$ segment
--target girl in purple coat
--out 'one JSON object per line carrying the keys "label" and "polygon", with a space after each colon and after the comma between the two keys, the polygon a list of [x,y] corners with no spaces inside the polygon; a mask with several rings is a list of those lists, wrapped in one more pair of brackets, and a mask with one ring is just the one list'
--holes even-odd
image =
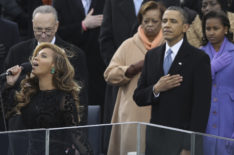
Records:
{"label": "girl in purple coat", "polygon": [[[207,14],[204,17],[202,25],[203,29],[203,36],[204,36],[202,49],[209,55],[211,62],[212,80],[212,92],[211,107],[209,116],[209,120],[207,126],[206,133],[219,136],[230,138],[234,138],[234,74],[234,60],[233,62],[234,54],[234,45],[232,42],[232,35],[229,30],[230,28],[230,23],[228,18],[224,12],[220,11],[212,11]],[[234,144],[224,140],[219,140],[215,138],[210,138],[206,137],[204,140],[204,155],[234,155]]]}

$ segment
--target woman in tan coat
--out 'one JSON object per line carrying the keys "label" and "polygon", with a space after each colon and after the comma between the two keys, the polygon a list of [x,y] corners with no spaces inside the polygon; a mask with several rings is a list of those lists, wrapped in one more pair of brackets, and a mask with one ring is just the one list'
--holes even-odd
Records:
{"label": "woman in tan coat", "polygon": [[[133,122],[149,122],[150,118],[151,110],[151,106],[145,107],[138,107],[133,100],[132,96],[137,84],[144,62],[144,58],[147,51],[162,44],[164,40],[163,39],[161,27],[161,19],[165,9],[162,5],[153,1],[151,1],[144,4],[141,8],[138,16],[138,20],[141,25],[139,26],[138,31],[133,37],[126,40],[122,44],[116,52],[111,61],[104,74],[104,77],[107,83],[119,86],[119,89],[114,110],[112,118],[112,123]],[[125,125],[121,126],[116,126],[112,127],[111,135],[110,140],[108,151],[108,155],[127,155],[127,152],[135,152],[137,139],[136,125]]]}
{"label": "woman in tan coat", "polygon": [[[202,32],[202,24],[201,19],[199,15],[197,15],[194,20],[190,26],[190,27],[186,33],[187,39],[190,44],[198,48],[202,46],[203,33]],[[210,10],[222,10],[226,12],[227,8],[226,4],[221,0],[202,0],[202,6],[201,10],[202,14],[203,15],[207,14]],[[227,15],[229,19],[231,27],[230,28],[231,32],[234,32],[234,13],[228,12],[227,11]]]}

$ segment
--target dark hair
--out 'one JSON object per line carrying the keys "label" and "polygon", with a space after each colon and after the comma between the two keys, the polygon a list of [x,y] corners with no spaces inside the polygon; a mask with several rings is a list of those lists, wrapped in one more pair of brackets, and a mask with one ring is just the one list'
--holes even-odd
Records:
{"label": "dark hair", "polygon": [[[226,13],[228,8],[227,3],[229,3],[225,0],[217,0],[217,1],[221,7],[221,10],[225,12]],[[201,18],[205,15],[202,14],[202,10],[199,15],[201,19],[203,19]],[[203,0],[202,0],[201,5],[202,8],[202,4]]]}
{"label": "dark hair", "polygon": [[228,27],[227,35],[226,33],[225,35],[229,41],[233,42],[233,34],[234,33],[230,32],[230,22],[225,12],[223,11],[211,11],[209,12],[203,17],[202,22],[202,29],[203,35],[202,44],[203,46],[207,44],[208,42],[208,40],[206,36],[206,22],[208,19],[215,18],[220,19],[221,22],[223,26]]}
{"label": "dark hair", "polygon": [[176,6],[171,6],[169,7],[165,10],[169,10],[178,11],[181,15],[183,19],[183,23],[186,24],[190,23],[189,22],[188,18],[189,20],[188,14],[183,8]]}
{"label": "dark hair", "polygon": [[222,10],[225,12],[226,12],[228,8],[227,3],[227,1],[221,0],[217,0],[217,1],[220,5]]}
{"label": "dark hair", "polygon": [[163,15],[163,14],[166,9],[162,3],[161,2],[149,1],[145,3],[141,6],[141,7],[137,17],[138,19],[138,23],[140,24],[142,23],[143,15],[149,10],[153,10],[155,9],[160,11],[161,20]]}

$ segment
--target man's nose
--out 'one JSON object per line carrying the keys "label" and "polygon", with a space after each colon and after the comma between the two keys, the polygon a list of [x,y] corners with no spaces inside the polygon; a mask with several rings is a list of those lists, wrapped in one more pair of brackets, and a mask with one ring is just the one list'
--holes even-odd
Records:
{"label": "man's nose", "polygon": [[164,22],[164,27],[169,27],[171,24],[168,20],[165,24]]}
{"label": "man's nose", "polygon": [[41,37],[45,38],[46,37],[46,33],[44,32],[42,32]]}
{"label": "man's nose", "polygon": [[207,5],[207,8],[206,6],[205,11],[209,12],[210,11],[212,7],[209,5]]}

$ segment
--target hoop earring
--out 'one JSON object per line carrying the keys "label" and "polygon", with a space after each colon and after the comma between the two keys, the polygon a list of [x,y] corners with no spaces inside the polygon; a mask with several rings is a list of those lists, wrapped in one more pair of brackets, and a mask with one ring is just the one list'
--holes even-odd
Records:
{"label": "hoop earring", "polygon": [[55,68],[53,68],[55,67],[51,68],[51,72],[49,73],[54,74],[55,72]]}

